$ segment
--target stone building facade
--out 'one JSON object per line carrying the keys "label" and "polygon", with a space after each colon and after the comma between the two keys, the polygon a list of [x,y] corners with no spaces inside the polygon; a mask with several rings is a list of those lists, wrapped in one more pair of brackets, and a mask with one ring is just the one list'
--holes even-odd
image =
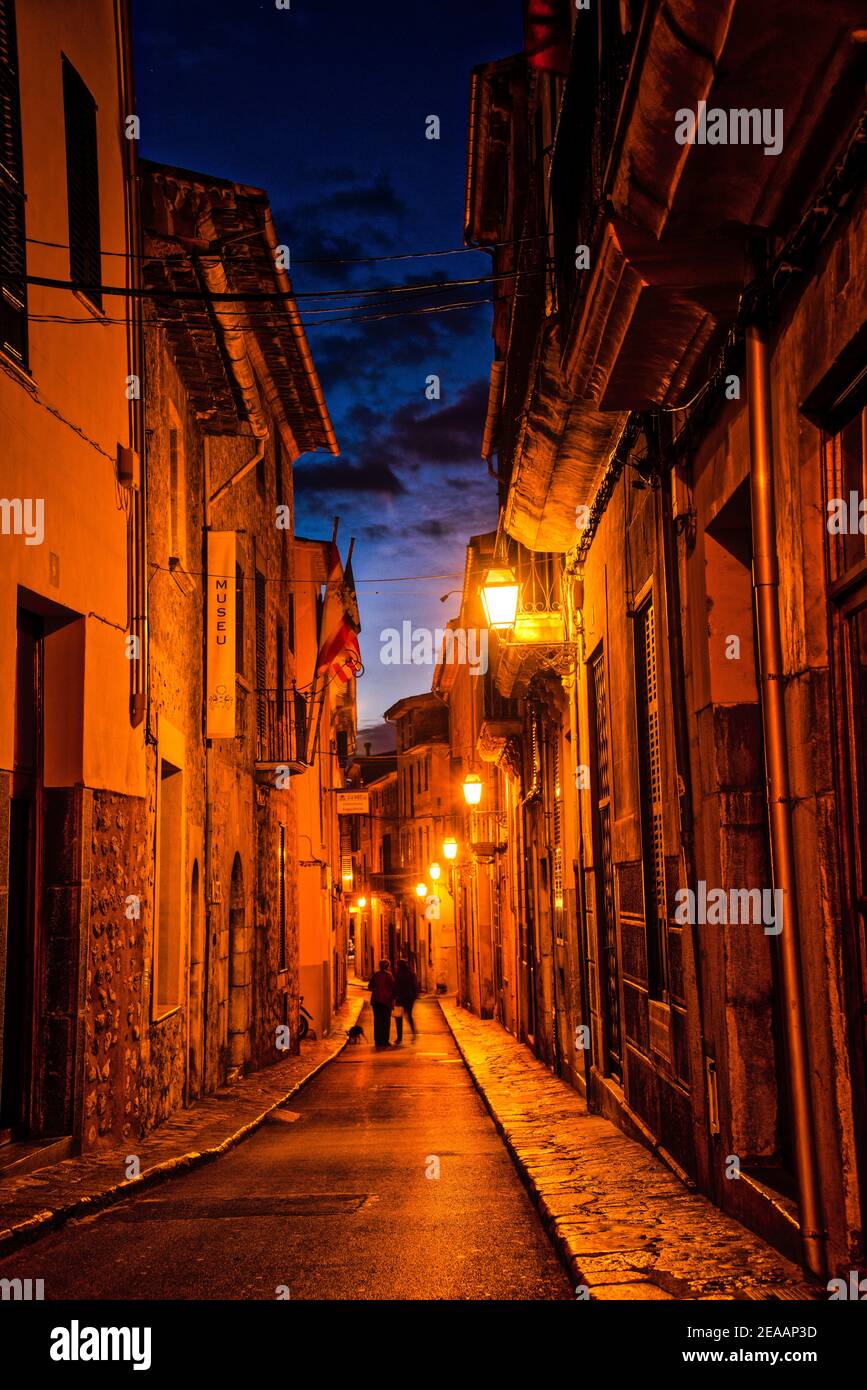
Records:
{"label": "stone building facade", "polygon": [[[0,1030],[3,1040],[0,1086],[0,1162],[26,1163],[63,1156],[77,1144],[96,1145],[122,1126],[140,1102],[122,1091],[119,1063],[139,1027],[140,971],[127,975],[125,953],[134,949],[141,929],[123,916],[126,895],[145,875],[146,784],[141,667],[128,659],[127,636],[136,634],[144,514],[134,475],[143,440],[141,404],[127,388],[140,369],[133,325],[112,311],[104,286],[124,294],[134,261],[100,256],[103,246],[134,253],[138,243],[133,144],[118,135],[132,103],[126,6],[95,0],[85,33],[73,8],[49,11],[34,0],[6,0],[0,10],[5,155],[0,170],[0,280],[0,665],[6,697],[0,704]],[[75,289],[28,284],[26,276],[66,282]]]}
{"label": "stone building facade", "polygon": [[[492,1008],[546,1063],[702,1191],[822,1276],[864,1264],[864,924],[860,904],[862,534],[849,515],[864,491],[864,57],[854,4],[753,6],[683,3],[629,3],[570,13],[571,46],[528,44],[528,53],[482,66],[472,76],[467,189],[467,242],[489,246],[500,279],[494,306],[494,360],[482,451],[498,470],[501,510],[494,546],[469,570],[463,604],[472,605],[489,568],[509,568],[519,588],[516,615],[497,640],[493,677],[500,695],[516,702],[521,731],[494,751],[498,778],[516,782],[504,864],[519,911],[511,928],[515,1006],[495,975],[461,978],[461,998],[482,1013]],[[715,138],[678,138],[684,110],[714,121]],[[452,697],[459,742],[475,728]]]}
{"label": "stone building facade", "polygon": [[[0,1016],[3,1041],[0,1168],[37,1166],[67,1153],[134,1142],[180,1107],[298,1048],[299,944],[297,780],[310,774],[316,715],[309,698],[313,670],[301,670],[296,649],[293,463],[302,452],[338,448],[264,192],[218,178],[146,163],[123,133],[133,109],[128,16],[123,2],[92,5],[87,28],[30,0],[6,0],[0,9],[3,92],[9,96],[10,156],[0,168],[4,249],[0,327],[0,495],[0,667],[12,696],[0,714]],[[213,583],[232,593],[234,662],[218,700],[235,710],[230,725],[211,725],[208,679],[215,653]],[[345,927],[336,933],[329,1010],[345,990]],[[353,681],[338,699],[330,727],[355,728]],[[220,538],[231,572],[216,571],[210,544]],[[70,282],[64,289],[27,284],[27,274]],[[65,153],[65,178],[57,179],[57,150]]]}

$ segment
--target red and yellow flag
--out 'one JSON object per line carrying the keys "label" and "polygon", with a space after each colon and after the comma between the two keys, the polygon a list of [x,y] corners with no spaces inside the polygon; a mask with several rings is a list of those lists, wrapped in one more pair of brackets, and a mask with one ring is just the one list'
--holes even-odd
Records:
{"label": "red and yellow flag", "polygon": [[336,544],[331,542],[329,568],[316,669],[316,675],[335,676],[346,683],[363,671],[358,636],[361,629],[351,561],[344,572]]}

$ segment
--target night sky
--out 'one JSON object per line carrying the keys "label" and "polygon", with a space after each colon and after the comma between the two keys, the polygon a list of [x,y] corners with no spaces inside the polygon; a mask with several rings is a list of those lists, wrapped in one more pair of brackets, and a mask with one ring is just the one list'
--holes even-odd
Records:
{"label": "night sky", "polygon": [[[461,247],[469,75],[472,66],[519,50],[522,44],[520,0],[363,0],[292,0],[290,11],[277,10],[272,0],[134,0],[137,107],[142,123],[141,152],[146,157],[267,189],[280,237],[291,249],[291,277],[297,295],[488,275],[490,258],[482,252],[360,266],[299,264],[307,260],[368,257]],[[435,630],[457,611],[458,595],[441,604],[440,595],[460,585],[467,538],[496,525],[496,488],[479,456],[492,348],[490,305],[353,325],[339,321],[347,311],[342,301],[300,299],[299,303],[342,453],[305,455],[296,463],[297,533],[328,538],[334,516],[339,514],[341,550],[354,534],[365,674],[359,682],[359,726],[376,724],[394,699],[430,688],[431,667],[381,665],[379,633],[406,621]],[[371,314],[491,296],[489,286],[430,296],[393,297]],[[424,381],[433,373],[441,379],[441,399],[427,401]],[[440,117],[440,141],[425,138],[426,116]],[[396,576],[441,576],[426,582],[374,582]]]}

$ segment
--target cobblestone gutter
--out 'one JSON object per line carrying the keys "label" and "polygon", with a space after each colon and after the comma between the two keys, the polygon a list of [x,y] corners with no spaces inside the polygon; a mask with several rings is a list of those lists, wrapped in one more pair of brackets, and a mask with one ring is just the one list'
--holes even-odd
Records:
{"label": "cobblestone gutter", "polygon": [[582,1097],[552,1074],[496,1022],[478,1019],[447,999],[440,999],[441,1008],[468,1069],[542,1217],[551,1238],[582,1296],[602,1300],[816,1299],[823,1291],[806,1280],[802,1270],[701,1196],[688,1190],[660,1160],[603,1118],[588,1113]]}
{"label": "cobblestone gutter", "polygon": [[[215,1160],[256,1131],[271,1113],[304,1087],[347,1043],[346,1030],[356,1022],[364,1003],[364,995],[355,991],[336,1014],[330,1038],[303,1044],[301,1054],[252,1074],[239,1083],[207,1097],[189,1109],[176,1112],[145,1139],[130,1142],[127,1147],[69,1159],[18,1177],[0,1178],[0,1257],[50,1232],[72,1219],[89,1215],[189,1169]],[[132,1156],[141,1164],[138,1177],[127,1177]]]}

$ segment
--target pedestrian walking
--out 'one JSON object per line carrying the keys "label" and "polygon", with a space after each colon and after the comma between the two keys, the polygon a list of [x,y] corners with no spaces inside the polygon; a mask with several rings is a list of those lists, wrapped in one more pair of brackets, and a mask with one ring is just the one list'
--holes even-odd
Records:
{"label": "pedestrian walking", "polygon": [[402,958],[399,962],[395,980],[395,1015],[397,1036],[396,1040],[398,1044],[402,1043],[404,1016],[408,1021],[413,1041],[416,1037],[416,1030],[413,1019],[413,1008],[420,991],[417,977],[406,959]]}
{"label": "pedestrian walking", "polygon": [[395,1002],[395,978],[391,970],[390,960],[382,959],[379,963],[379,968],[373,975],[369,983],[371,994],[371,1003],[374,1016],[374,1041],[376,1048],[390,1046],[390,1031],[392,1010]]}

